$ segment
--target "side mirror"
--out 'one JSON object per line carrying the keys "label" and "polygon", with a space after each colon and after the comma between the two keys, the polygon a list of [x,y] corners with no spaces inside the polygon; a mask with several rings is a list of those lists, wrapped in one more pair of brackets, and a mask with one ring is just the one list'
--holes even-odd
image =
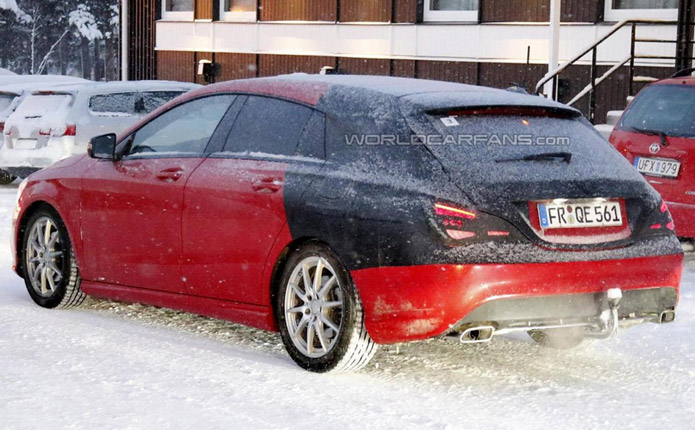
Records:
{"label": "side mirror", "polygon": [[102,159],[115,160],[115,151],[117,138],[116,134],[109,134],[98,136],[91,139],[88,145],[87,151],[89,156],[96,159]]}

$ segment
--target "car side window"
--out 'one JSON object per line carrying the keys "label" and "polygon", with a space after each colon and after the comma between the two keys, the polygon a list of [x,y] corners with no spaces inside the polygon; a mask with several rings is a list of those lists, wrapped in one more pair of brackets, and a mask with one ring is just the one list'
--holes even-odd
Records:
{"label": "car side window", "polygon": [[162,114],[138,130],[134,135],[129,154],[194,153],[202,153],[220,121],[236,96],[230,95],[220,95],[207,97],[191,101],[178,106]]}
{"label": "car side window", "polygon": [[258,96],[249,96],[241,110],[229,134],[223,151],[234,153],[255,153],[288,156],[296,155],[298,144],[307,123],[312,114],[312,109],[302,105],[282,100]]}

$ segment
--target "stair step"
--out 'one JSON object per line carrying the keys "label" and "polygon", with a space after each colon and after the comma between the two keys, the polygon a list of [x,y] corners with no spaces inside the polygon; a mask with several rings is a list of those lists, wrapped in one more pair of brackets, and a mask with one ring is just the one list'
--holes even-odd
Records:
{"label": "stair step", "polygon": [[613,125],[607,124],[598,124],[594,125],[595,128],[601,135],[605,140],[608,140],[612,131],[614,127]]}
{"label": "stair step", "polygon": [[652,77],[646,76],[635,76],[633,79],[634,82],[654,82],[659,80],[660,79]]}
{"label": "stair step", "polygon": [[613,110],[607,112],[607,116],[606,123],[611,126],[615,125],[623,114],[623,110]]}

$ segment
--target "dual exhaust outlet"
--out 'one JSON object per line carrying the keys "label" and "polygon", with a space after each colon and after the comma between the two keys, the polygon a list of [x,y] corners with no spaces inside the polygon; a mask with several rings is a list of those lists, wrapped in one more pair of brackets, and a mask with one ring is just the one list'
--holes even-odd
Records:
{"label": "dual exhaust outlet", "polygon": [[[602,338],[616,337],[618,333],[619,319],[618,311],[622,297],[622,292],[620,288],[611,288],[606,291],[606,300],[609,308],[603,310],[599,316],[599,321],[596,323],[570,323],[548,324],[533,326],[506,327],[499,329],[491,325],[483,325],[470,327],[462,332],[459,339],[461,343],[473,344],[490,342],[495,335],[516,332],[534,330],[546,330],[577,327],[583,327],[587,329],[586,333],[587,337]],[[672,322],[675,318],[675,310],[666,310],[659,315],[658,322],[663,323]]]}

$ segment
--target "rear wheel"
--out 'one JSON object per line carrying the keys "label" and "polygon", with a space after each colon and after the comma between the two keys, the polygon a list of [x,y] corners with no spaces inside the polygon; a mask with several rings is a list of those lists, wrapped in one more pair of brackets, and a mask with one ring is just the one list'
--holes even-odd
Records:
{"label": "rear wheel", "polygon": [[370,338],[365,327],[361,302],[350,277],[333,253],[325,246],[312,243],[295,250],[286,263],[277,291],[275,306],[277,319],[284,344],[290,356],[300,366],[313,372],[346,371],[356,370],[365,366],[376,352],[377,346]]}
{"label": "rear wheel", "polygon": [[530,338],[540,345],[556,349],[568,349],[573,348],[581,344],[585,340],[584,329],[581,327],[571,327],[567,328],[561,328],[546,330],[532,330],[528,332]]}
{"label": "rear wheel", "polygon": [[18,177],[14,176],[8,172],[0,169],[0,185],[6,185],[10,184],[16,180],[17,178]]}
{"label": "rear wheel", "polygon": [[32,214],[27,223],[22,248],[23,268],[25,283],[28,291],[35,303],[46,308],[66,308],[80,305],[86,297],[80,288],[80,278],[74,254],[66,227],[56,212],[50,208],[45,207]]}

